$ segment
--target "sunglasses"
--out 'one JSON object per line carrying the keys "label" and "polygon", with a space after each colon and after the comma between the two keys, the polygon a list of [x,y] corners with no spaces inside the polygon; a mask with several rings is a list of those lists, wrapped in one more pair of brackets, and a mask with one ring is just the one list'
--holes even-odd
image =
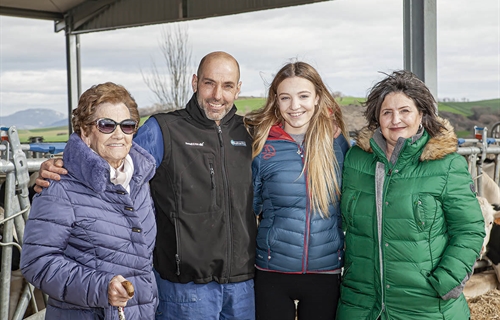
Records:
{"label": "sunglasses", "polygon": [[126,119],[119,123],[111,119],[107,118],[101,118],[90,124],[95,124],[97,129],[101,132],[105,134],[109,134],[113,133],[118,125],[119,125],[121,129],[124,134],[132,134],[136,132],[137,126],[137,121],[130,119]]}

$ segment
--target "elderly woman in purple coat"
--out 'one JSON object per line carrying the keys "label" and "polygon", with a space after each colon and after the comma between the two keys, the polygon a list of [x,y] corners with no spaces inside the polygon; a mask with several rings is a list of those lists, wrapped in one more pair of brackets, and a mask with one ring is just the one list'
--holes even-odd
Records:
{"label": "elderly woman in purple coat", "polygon": [[[91,87],[80,98],[78,106],[73,112],[72,124],[75,132],[71,135],[64,151],[63,159],[68,175],[62,175],[60,181],[52,181],[49,187],[35,197],[29,219],[26,225],[21,262],[21,269],[26,279],[49,296],[45,319],[118,319],[118,308],[126,307],[124,311],[128,319],[154,319],[157,302],[157,288],[152,268],[152,255],[156,234],[155,216],[148,183],[155,173],[155,161],[147,152],[131,141],[138,126],[139,116],[136,102],[124,87],[109,82]],[[135,288],[135,294],[131,298],[120,282],[129,280]]]}

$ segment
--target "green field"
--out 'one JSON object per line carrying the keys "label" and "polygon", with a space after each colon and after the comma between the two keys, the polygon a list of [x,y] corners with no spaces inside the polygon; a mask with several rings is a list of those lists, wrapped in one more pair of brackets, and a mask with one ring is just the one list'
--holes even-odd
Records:
{"label": "green field", "polygon": [[[238,113],[243,115],[251,111],[258,109],[263,106],[266,102],[266,98],[250,98],[244,97],[235,101],[235,103],[238,109]],[[341,99],[337,99],[337,102],[341,105],[352,105],[350,104],[359,105],[366,100],[363,98],[351,97],[347,96],[348,97],[342,97]]]}
{"label": "green field", "polygon": [[352,105],[360,105],[365,102],[366,99],[365,98],[361,98],[355,97],[345,96],[347,97],[338,98],[336,99],[337,103],[338,103],[343,106]]}
{"label": "green field", "polygon": [[242,98],[235,101],[235,104],[238,110],[238,114],[244,115],[245,114],[249,112],[260,108],[264,106],[266,99],[264,98],[250,98],[244,97],[246,98]]}
{"label": "green field", "polygon": [[438,105],[438,110],[440,110],[454,113],[461,114],[465,116],[469,116],[473,114],[472,108],[477,107],[482,107],[482,108],[486,107],[490,108],[494,112],[500,112],[500,99],[492,99],[490,100],[485,100],[469,102],[440,102]]}
{"label": "green field", "polygon": [[[440,102],[438,105],[438,110],[459,114],[467,117],[473,114],[472,108],[477,107],[488,107],[494,112],[500,112],[500,99],[492,99],[490,100],[486,100],[470,102]],[[42,136],[45,142],[65,142],[68,138],[68,133],[67,126],[62,126],[58,127],[24,130],[18,130],[21,143],[25,143],[29,142],[30,137],[35,137]],[[243,97],[235,101],[239,114],[244,114],[262,107],[265,103],[265,98]],[[364,102],[365,98],[349,97],[343,97],[337,100],[340,105],[347,105],[354,104],[358,105]],[[142,117],[140,124],[142,125],[148,117]],[[460,137],[460,132],[457,133]]]}
{"label": "green field", "polygon": [[44,142],[66,142],[68,139],[68,126],[60,126],[58,127],[46,128],[25,130],[19,129],[18,133],[21,143],[25,143],[29,142],[31,137],[43,137]]}

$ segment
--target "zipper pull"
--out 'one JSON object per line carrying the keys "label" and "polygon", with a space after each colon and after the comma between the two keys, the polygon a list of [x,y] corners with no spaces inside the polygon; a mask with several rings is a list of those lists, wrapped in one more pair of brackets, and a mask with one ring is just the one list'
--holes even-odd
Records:
{"label": "zipper pull", "polygon": [[180,259],[178,254],[175,254],[176,265],[177,267],[176,275],[179,276],[180,274]]}
{"label": "zipper pull", "polygon": [[214,189],[215,189],[214,178],[214,174],[215,174],[214,170],[212,166],[210,166],[211,183],[211,188]]}
{"label": "zipper pull", "polygon": [[223,147],[222,131],[220,126],[218,125],[217,124],[217,129],[219,140],[220,146]]}

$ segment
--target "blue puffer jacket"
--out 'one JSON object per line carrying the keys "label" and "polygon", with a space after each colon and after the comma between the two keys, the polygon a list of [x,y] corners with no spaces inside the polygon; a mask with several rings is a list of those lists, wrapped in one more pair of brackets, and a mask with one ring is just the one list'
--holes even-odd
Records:
{"label": "blue puffer jacket", "polygon": [[[260,270],[293,273],[311,273],[328,272],[339,273],[343,263],[344,236],[341,227],[341,216],[338,202],[330,206],[330,214],[329,218],[323,218],[317,213],[311,213],[309,209],[309,199],[305,196],[308,192],[306,182],[306,174],[302,175],[304,150],[279,126],[273,126],[263,150],[253,161],[252,165],[254,189],[254,209],[256,214],[262,214],[262,219],[259,225],[257,239],[256,265]],[[340,169],[338,176],[340,182],[344,156],[348,148],[348,144],[344,136],[340,135],[335,141],[334,146],[335,153]]]}
{"label": "blue puffer jacket", "polygon": [[61,181],[51,181],[50,186],[34,198],[33,205],[25,231],[21,263],[22,271],[27,280],[49,295],[46,319],[118,319],[117,308],[108,304],[108,284],[115,275],[121,275],[134,284],[135,296],[128,301],[125,313],[128,319],[154,319],[157,302],[157,288],[152,268],[152,256],[156,233],[155,215],[148,182],[154,174],[155,164],[153,157],[133,142],[130,152],[134,165],[134,174],[130,183],[130,194],[120,185],[111,184],[109,176],[109,164],[85,145],[78,135],[72,133],[64,151],[64,165],[70,174],[61,176]]}

